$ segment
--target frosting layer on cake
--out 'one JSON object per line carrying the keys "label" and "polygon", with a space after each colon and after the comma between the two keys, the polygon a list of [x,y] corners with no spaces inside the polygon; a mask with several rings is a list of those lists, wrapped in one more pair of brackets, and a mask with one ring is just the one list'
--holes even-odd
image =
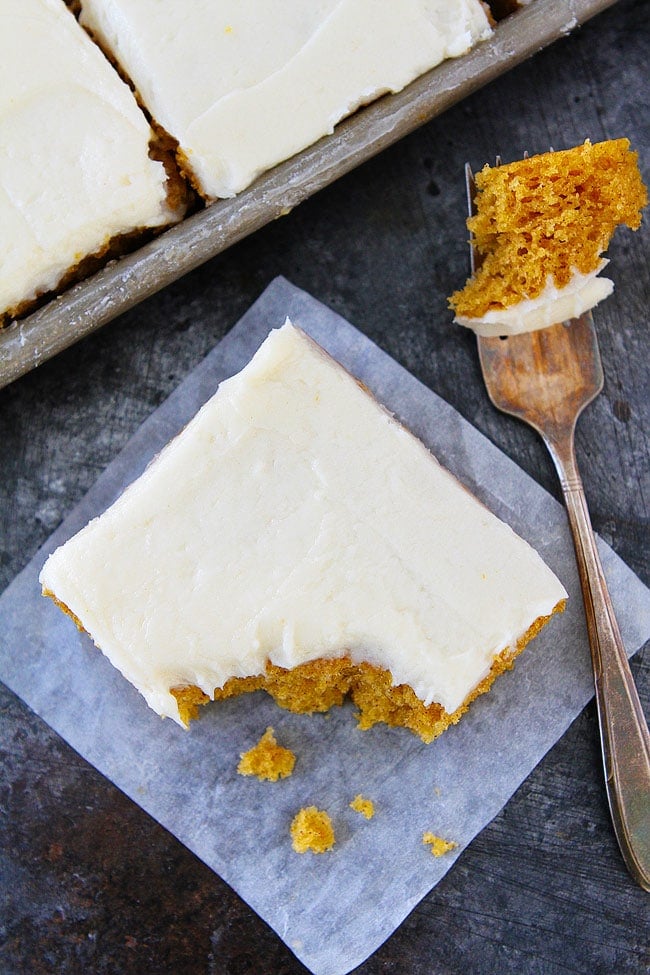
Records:
{"label": "frosting layer on cake", "polygon": [[256,176],[331,132],[337,122],[361,105],[387,92],[395,92],[446,58],[460,55],[492,32],[484,8],[477,0],[285,0],[281,3],[260,3],[256,0],[199,0],[162,6],[155,0],[81,0],[82,20],[127,72],[152,117],[178,141],[185,165],[201,193],[208,198],[232,196],[250,184]]}
{"label": "frosting layer on cake", "polygon": [[75,616],[115,666],[139,689],[154,710],[182,722],[173,689],[192,686],[211,697],[230,680],[264,674],[267,665],[293,670],[312,661],[342,658],[389,672],[395,685],[408,685],[426,706],[436,701],[451,715],[487,675],[500,652],[513,648],[536,621],[551,614],[566,597],[563,587],[534,550],[472,496],[338,364],[289,322],[272,332],[243,371],[224,383],[185,429],[107,511],[50,556],[41,573],[41,584]]}
{"label": "frosting layer on cake", "polygon": [[486,337],[494,337],[519,334],[544,328],[579,317],[594,307],[613,292],[614,286],[612,280],[598,276],[601,270],[610,262],[603,258],[595,270],[583,275],[574,269],[567,284],[559,289],[549,277],[544,288],[537,297],[524,299],[503,309],[486,311],[480,317],[474,318],[456,315],[455,322],[471,329],[477,334]]}
{"label": "frosting layer on cake", "polygon": [[166,178],[163,165],[149,158],[150,128],[133,95],[61,0],[3,0],[0,9],[0,25],[5,42],[0,67],[0,125],[3,145],[0,154],[0,316],[55,288],[67,272],[85,258],[105,249],[113,237],[138,229],[166,224],[174,218],[166,203]]}

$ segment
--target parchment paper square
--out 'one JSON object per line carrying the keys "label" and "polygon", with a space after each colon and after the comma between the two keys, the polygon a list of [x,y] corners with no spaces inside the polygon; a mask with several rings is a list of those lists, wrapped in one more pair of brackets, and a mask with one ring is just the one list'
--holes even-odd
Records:
{"label": "parchment paper square", "polygon": [[[592,681],[580,591],[563,508],[458,414],[343,319],[283,279],[276,279],[235,327],[141,428],[78,506],[0,598],[0,626],[4,635],[0,677],[68,743],[226,880],[277,933],[315,975],[344,975],[367,958],[451,867],[468,843],[496,814],[592,696]],[[209,707],[188,733],[153,714],[139,695],[56,607],[40,595],[38,575],[46,555],[113,500],[225,379],[243,367],[272,327],[279,327],[288,315],[355,375],[499,516],[533,544],[562,580],[570,595],[567,611],[552,622],[486,696],[476,701],[461,722],[428,747],[406,731],[379,726],[365,733],[358,731],[350,705],[324,715],[301,716],[282,711],[262,692]],[[631,654],[650,637],[650,592],[603,542],[599,547],[626,646]],[[271,785],[237,775],[239,754],[255,743],[270,724],[281,742],[295,751],[298,759],[293,777]],[[338,838],[331,854],[299,856],[292,851],[288,830],[296,809],[311,803],[330,811]],[[458,849],[436,860],[421,842],[426,829],[458,842]],[[376,816],[369,822],[348,807],[358,792],[376,802]]]}

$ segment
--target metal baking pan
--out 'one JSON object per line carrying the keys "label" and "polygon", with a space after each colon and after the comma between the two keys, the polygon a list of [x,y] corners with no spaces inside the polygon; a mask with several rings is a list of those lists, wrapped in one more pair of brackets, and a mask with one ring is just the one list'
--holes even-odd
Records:
{"label": "metal baking pan", "polygon": [[615,0],[535,0],[499,23],[492,37],[458,59],[446,61],[415,81],[398,94],[385,96],[340,123],[332,134],[267,173],[234,199],[219,201],[194,214],[134,252],[115,261],[30,315],[0,331],[0,387],[6,385],[277,217],[285,215],[305,199],[442,112],[466,96],[611,5]]}

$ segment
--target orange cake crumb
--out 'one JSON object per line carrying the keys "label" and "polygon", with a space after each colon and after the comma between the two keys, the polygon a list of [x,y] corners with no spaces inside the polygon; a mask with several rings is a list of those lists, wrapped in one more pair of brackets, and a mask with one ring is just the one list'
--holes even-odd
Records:
{"label": "orange cake crumb", "polygon": [[299,810],[291,824],[290,830],[293,848],[297,853],[303,853],[309,850],[315,853],[323,853],[331,849],[335,842],[335,835],[331,820],[327,812],[323,810],[319,810],[313,805]]}
{"label": "orange cake crumb", "polygon": [[431,832],[424,832],[422,841],[424,845],[430,845],[433,856],[438,857],[442,856],[453,849],[457,848],[458,844],[454,841],[450,841],[436,835]]}
{"label": "orange cake crumb", "polygon": [[585,275],[595,271],[617,226],[623,223],[636,230],[641,222],[641,209],[648,203],[648,196],[639,172],[636,152],[631,151],[629,140],[620,139],[593,144],[589,142],[568,150],[545,153],[495,167],[485,166],[476,176],[476,214],[468,219],[467,224],[482,262],[477,272],[462,289],[451,296],[448,302],[460,318],[479,318],[490,311],[500,311],[526,299],[538,298],[549,280],[558,288],[566,287],[575,271]]}
{"label": "orange cake crumb", "polygon": [[256,776],[259,780],[276,781],[280,778],[286,778],[292,774],[295,763],[295,755],[292,751],[277,744],[272,727],[268,727],[257,745],[242,754],[237,769],[238,773],[247,776]]}
{"label": "orange cake crumb", "polygon": [[365,798],[359,793],[349,805],[352,809],[361,814],[367,819],[373,818],[375,812],[373,800]]}
{"label": "orange cake crumb", "polygon": [[207,703],[211,699],[200,688],[194,685],[181,688],[171,688],[170,691],[177,701],[181,720],[185,726],[188,726],[190,721],[196,719],[199,715],[199,706]]}

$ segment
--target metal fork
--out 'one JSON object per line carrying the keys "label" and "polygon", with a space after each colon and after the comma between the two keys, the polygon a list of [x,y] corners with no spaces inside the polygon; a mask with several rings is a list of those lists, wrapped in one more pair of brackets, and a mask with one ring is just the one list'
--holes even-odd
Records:
{"label": "metal fork", "polygon": [[[501,338],[478,337],[478,350],[483,376],[490,399],[497,408],[531,425],[542,437],[552,457],[561,484],[574,543],[584,603],[593,668],[607,794],[615,833],[629,872],[645,890],[650,890],[650,735],[630,669],[599,558],[574,449],[574,433],[578,416],[603,388],[603,373],[592,316],[589,312],[579,318],[533,332]],[[474,214],[475,183],[470,165],[465,166],[469,213]],[[470,241],[471,269],[475,274],[480,258]]]}

